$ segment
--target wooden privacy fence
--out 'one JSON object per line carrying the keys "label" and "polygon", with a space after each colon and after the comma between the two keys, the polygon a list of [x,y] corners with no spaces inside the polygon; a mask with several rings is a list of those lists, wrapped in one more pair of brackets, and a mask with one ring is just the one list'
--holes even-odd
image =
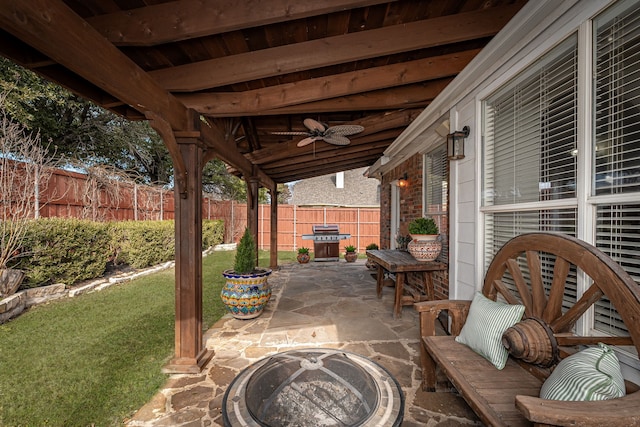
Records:
{"label": "wooden privacy fence", "polygon": [[[58,169],[54,169],[48,181],[33,188],[34,198],[39,201],[35,206],[34,217],[60,217],[86,219],[97,221],[147,220],[166,220],[175,218],[174,194],[172,190],[156,186],[139,185],[112,178],[103,174],[85,174]],[[379,244],[380,218],[379,208],[301,207],[293,205],[278,205],[278,250],[286,251],[295,250],[300,247],[307,247],[313,250],[313,240],[302,240],[302,234],[312,234],[312,226],[316,224],[339,224],[340,232],[351,234],[351,238],[339,242],[341,248],[347,245],[357,246],[359,252],[363,252],[369,243]],[[202,202],[202,219],[221,219],[225,221],[225,242],[238,242],[246,226],[247,212],[246,204],[229,201],[216,200],[205,195]],[[270,249],[270,221],[271,209],[269,205],[260,205],[258,247],[265,250]]]}
{"label": "wooden privacy fence", "polygon": [[[351,238],[340,241],[341,252],[345,245],[352,245],[357,247],[359,252],[363,252],[368,244],[375,243],[379,245],[380,217],[380,208],[340,207],[302,207],[294,205],[278,205],[278,250],[285,251],[296,250],[300,247],[307,247],[313,251],[313,240],[302,240],[302,234],[312,234],[312,225],[339,224],[340,232],[350,234]],[[209,207],[207,201],[203,201],[203,210],[212,209],[209,213],[213,218],[225,220],[225,242],[237,242],[241,236],[246,226],[247,209],[246,204],[226,201],[211,202]],[[266,250],[270,248],[270,235],[271,206],[262,203],[259,207],[258,242],[258,248]]]}

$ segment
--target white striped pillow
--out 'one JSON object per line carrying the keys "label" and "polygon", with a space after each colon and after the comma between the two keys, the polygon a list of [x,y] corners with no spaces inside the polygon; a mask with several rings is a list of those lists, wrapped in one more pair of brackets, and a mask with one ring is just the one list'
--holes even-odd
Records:
{"label": "white striped pillow", "polygon": [[540,397],[544,399],[572,401],[586,401],[605,400],[625,396],[624,378],[621,373],[618,359],[614,351],[604,344],[599,343],[597,347],[592,347],[570,356],[561,361],[544,383],[540,392]]}
{"label": "white striped pillow", "polygon": [[464,344],[491,362],[499,370],[503,369],[508,358],[508,353],[502,343],[502,335],[507,329],[520,321],[526,308],[522,305],[514,305],[491,301],[478,291],[471,304],[468,316],[459,336],[454,339],[458,342]]}

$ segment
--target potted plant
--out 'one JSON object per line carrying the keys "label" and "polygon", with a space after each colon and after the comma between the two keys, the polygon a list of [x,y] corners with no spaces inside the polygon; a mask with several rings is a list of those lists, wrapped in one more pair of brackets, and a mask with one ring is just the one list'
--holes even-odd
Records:
{"label": "potted plant", "polygon": [[254,240],[247,227],[238,245],[233,269],[226,270],[222,273],[226,280],[221,292],[221,299],[232,316],[238,319],[251,319],[259,316],[270,299],[272,291],[268,281],[268,276],[272,273],[272,269],[257,267],[257,252]]}
{"label": "potted plant", "polygon": [[356,251],[356,247],[352,245],[348,245],[346,246],[345,247],[345,253],[344,257],[347,262],[355,262],[357,259],[358,255]]}
{"label": "potted plant", "polygon": [[408,228],[412,240],[408,244],[407,249],[414,258],[419,261],[434,261],[440,254],[442,247],[442,243],[438,240],[439,232],[438,226],[432,218],[419,217],[409,223]]}
{"label": "potted plant", "polygon": [[308,263],[310,260],[309,248],[304,247],[300,247],[299,249],[298,247],[298,252],[297,259],[299,263],[304,264]]}
{"label": "potted plant", "polygon": [[[367,256],[367,260],[365,264],[367,268],[371,270],[375,270],[377,268],[375,263]],[[366,250],[378,250],[379,248],[378,244],[374,243],[371,243],[366,246]]]}

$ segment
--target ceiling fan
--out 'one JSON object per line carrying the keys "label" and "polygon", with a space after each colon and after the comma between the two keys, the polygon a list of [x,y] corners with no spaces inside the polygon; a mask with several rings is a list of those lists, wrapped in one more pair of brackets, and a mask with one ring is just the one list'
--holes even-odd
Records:
{"label": "ceiling fan", "polygon": [[317,121],[307,117],[303,122],[308,131],[273,132],[271,134],[282,135],[304,135],[308,136],[297,143],[297,147],[303,147],[315,141],[322,140],[330,144],[342,146],[350,144],[350,140],[345,136],[355,134],[363,131],[365,127],[358,125],[339,125],[330,127],[326,124]]}

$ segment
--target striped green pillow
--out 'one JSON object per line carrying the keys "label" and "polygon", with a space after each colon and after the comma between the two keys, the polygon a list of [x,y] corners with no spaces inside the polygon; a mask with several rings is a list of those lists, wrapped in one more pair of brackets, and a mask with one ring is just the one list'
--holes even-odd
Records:
{"label": "striped green pillow", "polygon": [[524,305],[512,305],[493,301],[487,298],[478,291],[471,304],[468,316],[459,336],[454,339],[458,342],[464,344],[491,362],[499,370],[503,369],[508,358],[508,353],[502,343],[502,335],[506,330],[521,320],[525,309]]}
{"label": "striped green pillow", "polygon": [[561,361],[544,383],[540,392],[540,397],[544,399],[572,401],[588,401],[605,400],[625,396],[624,380],[621,373],[618,359],[614,351],[604,344],[599,343],[597,347],[592,347],[570,356]]}

